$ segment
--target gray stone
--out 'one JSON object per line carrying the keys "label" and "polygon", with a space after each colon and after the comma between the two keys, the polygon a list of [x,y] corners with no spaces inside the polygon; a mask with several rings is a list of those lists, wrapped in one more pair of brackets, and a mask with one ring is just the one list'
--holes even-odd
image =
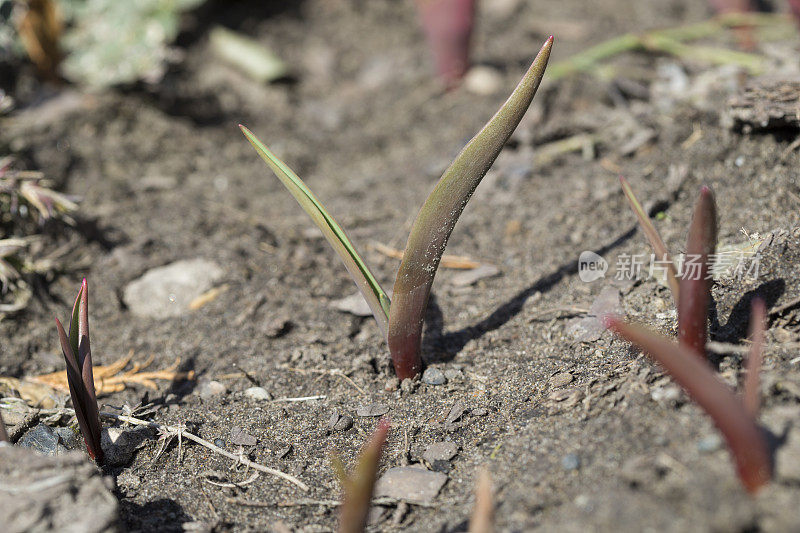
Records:
{"label": "gray stone", "polygon": [[573,453],[563,455],[561,462],[564,469],[569,471],[573,470],[577,470],[580,466],[580,459],[578,455]]}
{"label": "gray stone", "polygon": [[430,471],[417,466],[408,466],[406,467],[394,467],[387,470],[376,483],[375,492],[377,497],[388,497],[414,503],[426,504],[431,502],[437,495],[448,479],[444,473]]}
{"label": "gray stone", "polygon": [[104,464],[108,466],[123,466],[130,463],[136,451],[144,445],[147,440],[153,437],[153,430],[146,426],[137,426],[132,428],[104,428],[101,432],[101,445],[104,455]]}
{"label": "gray stone", "polygon": [[572,382],[573,378],[572,374],[568,372],[561,372],[551,377],[549,383],[551,387],[562,387]]}
{"label": "gray stone", "polygon": [[230,431],[230,442],[235,445],[248,446],[255,446],[258,442],[255,437],[245,432],[241,427],[237,426],[233,426]]}
{"label": "gray stone", "polygon": [[270,338],[277,338],[282,336],[291,330],[293,325],[290,319],[285,316],[279,316],[268,321],[264,326],[263,333]]}
{"label": "gray stone", "polygon": [[249,388],[244,391],[245,396],[251,399],[259,401],[270,401],[272,398],[271,394],[265,389],[261,387],[254,386]]}
{"label": "gray stone", "polygon": [[354,422],[352,417],[348,415],[339,415],[339,412],[334,411],[329,420],[328,424],[329,428],[333,430],[342,432],[348,430],[352,427]]}
{"label": "gray stone", "polygon": [[337,422],[334,426],[334,430],[339,431],[345,431],[349,429],[353,426],[354,421],[352,417],[348,415],[343,415]]}
{"label": "gray stone", "polygon": [[437,460],[443,460],[448,461],[456,455],[458,451],[458,447],[454,442],[446,441],[441,441],[429,445],[424,452],[423,457],[427,462],[432,463]]}
{"label": "gray stone", "polygon": [[482,96],[489,96],[499,91],[503,85],[503,78],[499,71],[492,67],[484,65],[479,65],[470,69],[466,74],[463,81],[463,85],[467,91]]}
{"label": "gray stone", "polygon": [[433,471],[448,474],[452,468],[452,466],[450,462],[446,460],[435,460],[430,462],[430,466]]}
{"label": "gray stone", "polygon": [[447,380],[444,373],[438,368],[432,367],[428,367],[423,373],[422,377],[422,381],[427,384],[436,386],[444,384]]}
{"label": "gray stone", "polygon": [[80,447],[80,440],[74,432],[68,428],[52,428],[44,424],[38,424],[22,436],[18,442],[18,446],[33,449],[44,455],[53,456],[66,454],[72,449],[76,449]]}
{"label": "gray stone", "polygon": [[118,502],[109,489],[114,482],[102,476],[98,468],[89,461],[83,452],[72,452],[53,457],[43,456],[28,449],[12,446],[0,446],[0,485],[2,492],[0,499],[0,514],[3,518],[2,531],[8,533],[55,531],[79,531],[89,533],[108,533],[121,531],[118,515]]}
{"label": "gray stone", "polygon": [[446,379],[450,381],[454,380],[463,379],[463,373],[460,369],[452,368],[448,368],[444,370],[444,375]]}
{"label": "gray stone", "polygon": [[215,396],[223,394],[227,392],[225,385],[218,381],[213,380],[211,381],[203,382],[198,385],[196,392],[200,397],[207,400]]}
{"label": "gray stone", "polygon": [[387,405],[379,403],[370,403],[372,404],[362,405],[356,408],[356,412],[357,416],[362,417],[373,417],[382,416],[389,412],[389,408]]}
{"label": "gray stone", "polygon": [[195,259],[178,261],[165,266],[152,269],[126,286],[123,293],[124,302],[134,314],[151,318],[159,319],[177,316],[189,311],[189,304],[209,289],[223,277],[223,271],[217,264],[203,259]]}

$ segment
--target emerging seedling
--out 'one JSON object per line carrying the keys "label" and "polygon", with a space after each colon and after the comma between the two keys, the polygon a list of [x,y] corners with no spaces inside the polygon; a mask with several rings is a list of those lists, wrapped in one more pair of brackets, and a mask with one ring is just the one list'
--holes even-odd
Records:
{"label": "emerging seedling", "polygon": [[[606,326],[630,342],[638,346],[663,366],[666,370],[697,404],[707,412],[722,433],[735,460],[738,474],[746,489],[752,493],[768,482],[772,475],[772,457],[766,431],[760,427],[757,421],[760,402],[759,379],[766,315],[764,303],[760,300],[754,300],[751,317],[750,332],[752,342],[749,354],[743,396],[737,396],[717,375],[707,360],[705,351],[710,293],[709,257],[714,251],[716,240],[716,213],[713,196],[707,187],[703,187],[695,208],[689,232],[686,256],[696,262],[688,268],[685,262],[680,284],[678,301],[679,317],[679,343],[641,327],[626,323],[614,317],[606,317]],[[624,180],[623,187],[636,212],[644,213]],[[653,244],[652,232],[645,231]]]}
{"label": "emerging seedling", "polygon": [[366,525],[380,460],[390,425],[388,420],[382,419],[371,438],[361,451],[354,470],[351,474],[347,474],[341,461],[338,457],[333,457],[333,466],[343,488],[344,496],[340,510],[339,533],[360,533],[364,531]]}
{"label": "emerging seedling", "polygon": [[468,201],[531,103],[545,71],[553,41],[552,35],[545,43],[525,75],[509,98],[477,135],[468,143],[447,169],[420,210],[413,225],[395,282],[392,303],[343,230],[300,178],[245,127],[240,125],[241,130],[259,154],[318,226],[344,263],[348,271],[366,300],[387,341],[396,374],[401,379],[412,378],[421,371],[422,363],[420,353],[423,321],[433,280],[451,232]]}
{"label": "emerging seedling", "polygon": [[703,187],[695,206],[687,240],[686,251],[681,276],[677,275],[675,267],[660,236],[625,179],[620,177],[622,188],[654,252],[656,258],[661,264],[666,266],[666,278],[678,308],[678,326],[679,342],[693,350],[700,357],[704,357],[707,332],[708,308],[710,301],[711,282],[709,257],[714,254],[717,234],[716,207],[713,194],[708,187]]}
{"label": "emerging seedling", "polygon": [[492,481],[488,470],[484,467],[480,472],[475,487],[475,501],[472,515],[469,526],[468,533],[492,533],[494,530],[494,504],[492,494]]}
{"label": "emerging seedling", "polygon": [[437,73],[448,89],[457,86],[469,67],[470,39],[474,25],[475,11],[475,0],[416,0],[421,23],[426,35],[436,67]]}
{"label": "emerging seedling", "polygon": [[758,409],[758,368],[754,366],[760,359],[760,345],[755,342],[757,338],[763,338],[763,302],[754,303],[750,327],[760,332],[754,336],[748,366],[743,396],[738,396],[718,377],[709,363],[697,356],[695,351],[684,345],[675,342],[640,326],[628,324],[616,318],[606,317],[607,327],[642,349],[662,365],[673,378],[701,408],[707,412],[723,435],[733,456],[739,477],[747,490],[753,493],[768,482],[772,475],[772,457],[766,431],[760,427],[757,421]]}
{"label": "emerging seedling", "polygon": [[89,455],[99,464],[103,464],[103,454],[100,443],[101,427],[93,377],[88,318],[88,286],[85,278],[73,307],[69,328],[69,336],[65,331],[60,321],[56,318],[56,325],[66,363],[69,390],[81,433],[86,444]]}

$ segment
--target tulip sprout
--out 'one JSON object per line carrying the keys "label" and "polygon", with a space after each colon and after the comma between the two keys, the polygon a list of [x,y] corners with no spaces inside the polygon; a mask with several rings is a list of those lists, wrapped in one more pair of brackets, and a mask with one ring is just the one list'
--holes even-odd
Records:
{"label": "tulip sprout", "polygon": [[420,373],[422,365],[421,354],[422,325],[433,280],[449,237],[461,213],[478,185],[487,172],[528,108],[537,90],[545,71],[553,41],[552,35],[545,43],[515,90],[494,116],[464,148],[447,169],[420,210],[409,236],[406,248],[395,282],[392,303],[343,230],[300,178],[245,127],[240,125],[241,130],[262,158],[311,217],[339,256],[367,302],[387,341],[396,374],[401,379],[411,378]]}
{"label": "tulip sprout", "polygon": [[[773,474],[772,453],[766,432],[757,422],[760,403],[759,376],[766,319],[764,302],[757,298],[753,303],[750,325],[751,346],[747,360],[743,394],[739,397],[719,378],[706,357],[706,344],[711,282],[709,256],[715,252],[717,227],[716,210],[711,190],[704,186],[695,207],[689,231],[686,256],[678,291],[673,293],[678,307],[678,343],[637,325],[626,323],[615,317],[604,317],[607,327],[630,342],[638,346],[658,362],[701,408],[707,412],[723,435],[734,458],[739,477],[747,490],[752,493],[767,483]],[[622,180],[623,188],[637,215],[657,255],[662,258],[669,258],[666,249],[626,182]]]}
{"label": "tulip sprout", "polygon": [[85,278],[74,304],[67,334],[58,318],[55,319],[63,354],[66,362],[67,376],[70,394],[81,433],[86,444],[89,456],[99,464],[103,464],[103,453],[100,443],[101,426],[99,419],[99,413],[94,384],[88,322],[88,285]]}

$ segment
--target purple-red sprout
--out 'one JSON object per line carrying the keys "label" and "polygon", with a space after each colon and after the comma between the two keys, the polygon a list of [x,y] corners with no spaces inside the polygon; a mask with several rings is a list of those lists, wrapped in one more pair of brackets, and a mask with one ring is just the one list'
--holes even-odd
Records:
{"label": "purple-red sprout", "polygon": [[100,442],[101,425],[99,419],[99,413],[94,384],[88,322],[88,285],[85,277],[74,305],[69,326],[69,334],[67,334],[58,318],[55,319],[63,354],[66,362],[67,379],[71,397],[80,430],[86,444],[89,456],[99,464],[103,463],[104,457]]}
{"label": "purple-red sprout", "polygon": [[678,340],[701,357],[705,357],[705,349],[708,325],[708,308],[711,297],[711,282],[709,258],[714,254],[717,234],[716,209],[713,193],[708,187],[702,187],[694,209],[688,235],[686,252],[680,279],[678,306]]}
{"label": "purple-red sprout", "polygon": [[395,281],[389,315],[387,342],[397,376],[401,379],[412,378],[422,370],[421,343],[424,317],[434,278],[451,233],[470,198],[526,112],[539,87],[547,65],[554,40],[552,35],[544,44],[521,81],[500,109],[489,121],[467,144],[443,174],[421,208],[412,226],[401,263]]}
{"label": "purple-red sprout", "polygon": [[742,400],[719,378],[706,360],[697,356],[696,352],[685,345],[677,343],[637,325],[628,324],[615,317],[605,317],[604,321],[608,328],[639,347],[657,361],[703,410],[709,415],[724,437],[735,461],[738,475],[747,490],[753,493],[771,480],[773,463],[766,432],[760,427]]}
{"label": "purple-red sprout", "polygon": [[380,461],[385,443],[390,427],[389,419],[382,419],[369,441],[363,447],[356,464],[354,471],[348,475],[338,459],[334,464],[344,490],[343,502],[340,509],[339,533],[360,533],[365,530]]}
{"label": "purple-red sprout", "polygon": [[743,402],[748,413],[754,418],[758,417],[761,403],[760,392],[760,372],[762,365],[764,340],[766,325],[766,309],[764,301],[759,298],[753,299],[750,323],[750,336],[751,344],[746,362],[746,373],[743,386]]}
{"label": "purple-red sprout", "polygon": [[416,0],[421,23],[432,53],[438,75],[448,89],[452,88],[458,85],[469,67],[470,41],[474,24],[476,0]]}

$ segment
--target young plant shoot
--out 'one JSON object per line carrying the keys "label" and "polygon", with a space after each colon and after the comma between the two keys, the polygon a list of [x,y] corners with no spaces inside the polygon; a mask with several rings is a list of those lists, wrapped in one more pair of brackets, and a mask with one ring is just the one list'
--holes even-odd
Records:
{"label": "young plant shoot", "polygon": [[[689,233],[686,254],[677,300],[679,339],[677,343],[637,325],[628,324],[615,317],[605,317],[606,326],[647,353],[660,364],[700,407],[707,412],[723,435],[734,458],[739,476],[746,489],[752,493],[768,482],[772,475],[772,455],[766,432],[757,422],[759,407],[759,373],[766,316],[764,303],[758,299],[753,302],[750,327],[752,342],[748,358],[743,396],[738,396],[718,377],[706,358],[706,344],[711,283],[709,273],[710,264],[709,256],[714,253],[717,232],[716,211],[713,196],[707,187],[703,187],[695,207]],[[661,241],[645,216],[627,183],[623,179],[623,188],[659,257],[666,257],[666,249],[653,243]]]}
{"label": "young plant shoot", "polygon": [[315,222],[342,260],[369,305],[387,341],[396,374],[401,379],[411,378],[420,373],[422,365],[421,354],[422,325],[434,277],[450,235],[461,213],[478,185],[487,172],[528,108],[543,77],[553,43],[552,35],[544,44],[527,72],[509,98],[477,135],[468,143],[447,169],[421,208],[413,225],[395,282],[392,303],[343,230],[300,178],[245,127],[240,125],[241,130],[259,154]]}
{"label": "young plant shoot", "polygon": [[678,326],[679,342],[694,350],[701,357],[705,357],[705,348],[711,285],[709,257],[713,255],[716,247],[717,225],[716,207],[713,194],[708,187],[703,187],[695,206],[687,240],[685,257],[682,270],[683,274],[679,279],[677,272],[664,243],[626,180],[620,177],[623,190],[653,250],[655,257],[662,265],[666,265],[666,281],[671,290],[678,309]]}
{"label": "young plant shoot", "polygon": [[366,443],[359,456],[354,470],[351,474],[347,474],[341,461],[338,457],[334,457],[333,466],[343,488],[344,496],[340,510],[339,533],[360,533],[365,530],[375,484],[378,468],[390,425],[388,420],[382,419],[370,440]]}
{"label": "young plant shoot", "polygon": [[763,303],[754,303],[750,328],[762,330],[753,337],[753,347],[749,358],[744,390],[742,397],[736,395],[716,374],[712,366],[692,349],[640,326],[626,323],[616,318],[606,317],[606,326],[630,342],[638,346],[659,363],[687,393],[711,418],[722,434],[735,461],[738,475],[744,486],[749,492],[754,493],[772,478],[772,455],[766,431],[757,423],[758,407],[758,369],[754,366],[760,359],[760,346],[756,347],[756,338],[763,338],[763,314],[758,311],[759,306],[763,309]]}
{"label": "young plant shoot", "polygon": [[100,443],[101,426],[99,419],[99,411],[95,391],[89,334],[88,313],[88,286],[85,278],[74,304],[67,334],[58,318],[55,319],[63,354],[66,362],[67,378],[71,397],[80,430],[86,444],[89,456],[99,464],[103,464],[103,454]]}
{"label": "young plant shoot", "polygon": [[476,5],[476,0],[416,0],[417,7],[422,27],[426,35],[435,64],[437,73],[447,88],[452,88],[458,85],[468,69],[469,65],[470,39],[474,24]]}

